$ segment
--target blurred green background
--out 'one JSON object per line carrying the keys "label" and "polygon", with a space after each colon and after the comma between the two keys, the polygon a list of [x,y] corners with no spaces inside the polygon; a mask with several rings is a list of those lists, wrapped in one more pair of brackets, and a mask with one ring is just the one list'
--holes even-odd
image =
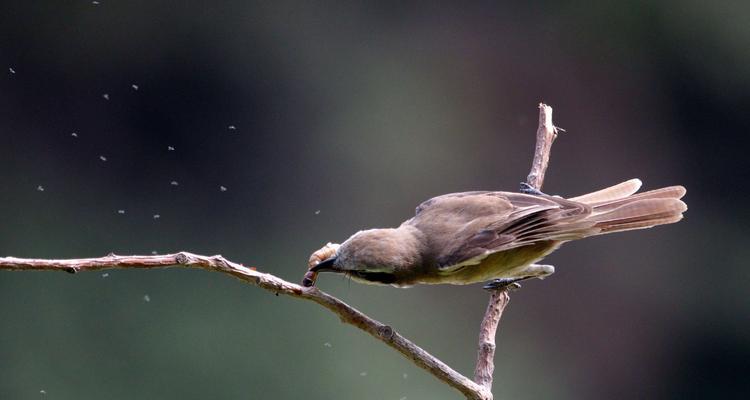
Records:
{"label": "blurred green background", "polygon": [[[750,349],[748,190],[749,167],[750,33],[747,2],[543,2],[534,4],[394,2],[99,1],[3,1],[0,9],[0,255],[63,258],[184,251],[222,255],[296,282],[301,279],[308,255],[328,241],[341,242],[358,229],[393,226],[410,217],[418,202],[442,193],[478,189],[515,190],[530,168],[539,101],[553,105],[556,124],[568,130],[555,144],[545,191],[570,197],[639,176],[647,189],[684,183],[690,208],[684,222],[651,230],[612,235],[569,244],[547,259],[558,271],[550,280],[526,283],[513,297],[499,330],[494,394],[499,399],[747,398]],[[75,275],[47,272],[0,272],[0,399],[456,399],[461,395],[407,362],[403,357],[311,303],[272,295],[217,273],[171,269],[146,271],[113,270]],[[365,286],[324,274],[319,286],[393,327],[463,373],[473,373],[478,325],[488,297],[479,286],[394,288]]]}

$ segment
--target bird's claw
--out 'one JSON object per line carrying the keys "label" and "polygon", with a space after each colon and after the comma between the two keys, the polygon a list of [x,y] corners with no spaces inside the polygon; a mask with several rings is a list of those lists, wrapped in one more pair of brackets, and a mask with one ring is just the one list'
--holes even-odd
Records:
{"label": "bird's claw", "polygon": [[520,192],[524,194],[537,195],[546,195],[546,194],[535,188],[528,183],[526,182],[521,182],[520,185]]}
{"label": "bird's claw", "polygon": [[513,291],[517,290],[521,288],[521,286],[518,282],[522,280],[528,279],[528,276],[523,278],[503,278],[495,279],[489,282],[483,286],[483,289],[488,290],[500,290]]}

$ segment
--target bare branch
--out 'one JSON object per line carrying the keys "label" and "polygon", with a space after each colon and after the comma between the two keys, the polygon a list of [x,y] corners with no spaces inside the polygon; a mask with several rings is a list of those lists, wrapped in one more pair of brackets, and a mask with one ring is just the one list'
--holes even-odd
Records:
{"label": "bare branch", "polygon": [[[315,287],[304,287],[284,280],[273,275],[261,272],[227,260],[220,255],[206,256],[183,252],[173,254],[146,256],[120,256],[112,254],[97,258],[55,260],[6,257],[0,259],[0,270],[53,270],[73,273],[113,268],[159,268],[175,266],[192,267],[229,274],[245,282],[277,294],[282,294],[315,302],[339,316],[342,322],[355,326],[391,347],[434,376],[462,393],[470,400],[492,400],[493,396],[491,392],[493,378],[496,331],[503,312],[510,300],[507,288],[492,290],[488,306],[480,328],[479,349],[474,381],[470,380],[401,335],[389,326],[371,318],[354,308]],[[535,152],[527,183],[532,189],[541,190],[549,159],[551,147],[558,130],[552,123],[552,108],[540,103],[539,122]],[[311,256],[310,263],[318,262],[338,245],[330,243]],[[306,275],[306,279],[315,279],[314,275]]]}
{"label": "bare branch", "polygon": [[[479,340],[477,361],[475,369],[474,381],[483,387],[491,400],[492,396],[491,392],[493,380],[495,345],[496,332],[503,312],[510,300],[508,292],[509,287],[496,290],[492,290],[486,311],[480,326]],[[552,143],[557,135],[557,129],[552,122],[552,108],[540,102],[539,107],[539,124],[537,132],[535,151],[530,172],[526,182],[532,189],[541,190],[549,160]]]}
{"label": "bare branch", "polygon": [[0,270],[42,270],[63,271],[73,273],[114,268],[161,268],[173,266],[195,267],[228,274],[245,282],[277,294],[282,294],[315,302],[339,316],[341,321],[354,326],[362,330],[396,350],[416,364],[449,385],[457,389],[469,399],[486,400],[490,398],[482,387],[454,370],[447,365],[395,331],[391,327],[371,318],[335,297],[313,287],[307,288],[284,280],[273,275],[261,272],[227,260],[220,255],[210,256],[198,255],[186,252],[173,254],[146,256],[123,256],[111,254],[107,256],[98,258],[56,260],[38,259],[29,259],[10,257],[0,258]]}
{"label": "bare branch", "polygon": [[485,315],[480,326],[478,357],[473,381],[491,391],[493,381],[494,361],[494,355],[496,347],[495,340],[497,328],[501,318],[502,314],[510,299],[507,290],[492,290]]}

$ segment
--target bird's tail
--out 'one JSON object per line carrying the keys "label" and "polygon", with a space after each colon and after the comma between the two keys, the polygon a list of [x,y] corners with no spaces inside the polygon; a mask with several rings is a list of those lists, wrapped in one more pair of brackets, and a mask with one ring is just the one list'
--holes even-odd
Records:
{"label": "bird's tail", "polygon": [[591,233],[598,234],[648,228],[659,225],[674,223],[682,219],[682,213],[687,210],[687,205],[680,199],[686,194],[686,189],[681,186],[672,186],[636,194],[642,182],[638,179],[633,179],[614,186],[584,195],[568,199],[574,201],[586,204],[592,207],[592,212],[585,220],[594,223]]}

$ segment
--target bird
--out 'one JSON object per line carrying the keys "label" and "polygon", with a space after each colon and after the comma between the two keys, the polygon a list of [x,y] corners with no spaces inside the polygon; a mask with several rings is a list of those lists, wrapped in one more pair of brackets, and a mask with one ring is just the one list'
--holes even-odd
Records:
{"label": "bird", "polygon": [[554,272],[554,266],[535,264],[568,241],[609,233],[648,228],[680,221],[688,207],[681,199],[687,191],[683,186],[673,186],[637,193],[643,183],[638,179],[632,179],[613,186],[572,198],[548,195],[523,185],[521,192],[475,191],[446,194],[426,200],[417,207],[415,215],[396,228],[361,230],[336,247],[335,254],[310,267],[301,282],[304,287],[314,286],[319,272],[341,273],[360,283],[407,287],[419,284],[443,284],[464,285],[490,281],[485,288],[501,288],[525,279],[546,277]]}

